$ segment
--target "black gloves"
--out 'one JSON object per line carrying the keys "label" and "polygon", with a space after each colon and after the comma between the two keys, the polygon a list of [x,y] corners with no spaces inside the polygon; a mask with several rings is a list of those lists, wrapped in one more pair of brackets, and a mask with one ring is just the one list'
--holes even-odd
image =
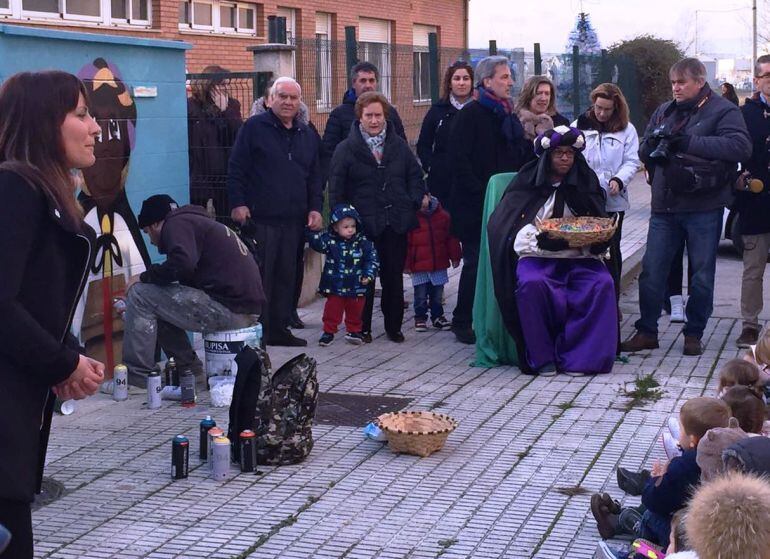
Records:
{"label": "black gloves", "polygon": [[546,232],[540,232],[536,237],[538,247],[544,250],[554,252],[561,251],[569,248],[568,240],[551,238]]}
{"label": "black gloves", "polygon": [[594,255],[600,255],[605,253],[610,246],[610,240],[605,242],[595,243],[590,245],[589,252]]}
{"label": "black gloves", "polygon": [[687,152],[689,147],[690,139],[690,135],[678,134],[673,136],[668,140],[670,148],[672,152]]}

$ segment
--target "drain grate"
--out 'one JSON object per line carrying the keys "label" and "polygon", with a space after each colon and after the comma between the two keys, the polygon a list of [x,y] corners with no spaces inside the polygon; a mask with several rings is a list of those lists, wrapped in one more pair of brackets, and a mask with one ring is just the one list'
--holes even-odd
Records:
{"label": "drain grate", "polygon": [[339,426],[349,426],[362,427],[381,414],[401,410],[412,402],[412,398],[404,398],[321,392],[319,396],[318,405],[316,410],[315,423],[320,424]]}

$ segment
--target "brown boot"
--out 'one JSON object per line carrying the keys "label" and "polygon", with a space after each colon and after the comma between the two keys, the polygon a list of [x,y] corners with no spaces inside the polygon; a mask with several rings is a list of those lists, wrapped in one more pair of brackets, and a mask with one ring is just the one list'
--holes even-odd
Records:
{"label": "brown boot", "polygon": [[609,495],[605,493],[598,493],[591,496],[590,505],[591,511],[597,523],[597,528],[603,540],[609,539],[615,536],[618,524],[618,515],[610,512],[609,507],[610,503],[614,505],[613,501]]}
{"label": "brown boot", "polygon": [[659,347],[658,341],[656,336],[637,331],[632,337],[620,344],[620,350],[623,352],[627,352],[631,353],[649,349],[658,349]]}
{"label": "brown boot", "polygon": [[703,346],[699,338],[692,336],[684,335],[684,345],[683,354],[687,356],[700,356],[703,352]]}
{"label": "brown boot", "polygon": [[759,335],[759,331],[757,329],[749,327],[744,327],[740,335],[736,340],[737,347],[742,348],[749,348],[757,343]]}

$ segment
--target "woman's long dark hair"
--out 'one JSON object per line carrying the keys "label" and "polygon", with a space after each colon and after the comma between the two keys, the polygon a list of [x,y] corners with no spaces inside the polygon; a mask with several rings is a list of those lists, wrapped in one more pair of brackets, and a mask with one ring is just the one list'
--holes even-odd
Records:
{"label": "woman's long dark hair", "polygon": [[76,76],[62,71],[46,71],[42,72],[22,72],[9,77],[0,88],[0,168],[13,171],[25,178],[32,187],[40,188],[56,205],[62,213],[66,228],[74,232],[80,229],[83,212],[75,197],[75,185],[68,166],[61,134],[61,127],[68,113],[76,109],[80,94],[87,99],[85,87]]}
{"label": "woman's long dark hair", "polygon": [[[463,69],[467,71],[470,77],[471,83],[473,85],[474,74],[472,66],[467,62],[460,60],[455,62],[446,70],[443,81],[443,92],[442,101],[448,102],[451,94],[451,84],[454,73],[459,70]],[[471,95],[473,92],[473,86],[471,88]]]}
{"label": "woman's long dark hair", "polygon": [[732,102],[736,105],[739,105],[739,99],[736,92],[735,88],[730,82],[725,82],[720,86],[726,89],[726,91],[723,95],[726,99]]}
{"label": "woman's long dark hair", "polygon": [[191,94],[194,99],[204,106],[213,104],[212,90],[216,87],[222,85],[226,79],[224,75],[230,71],[218,65],[208,65],[203,70],[203,74],[213,74],[209,79],[194,80],[191,84]]}

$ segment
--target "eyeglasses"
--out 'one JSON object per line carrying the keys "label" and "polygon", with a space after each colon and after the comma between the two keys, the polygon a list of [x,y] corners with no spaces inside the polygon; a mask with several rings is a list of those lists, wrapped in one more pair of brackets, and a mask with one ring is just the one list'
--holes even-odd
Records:
{"label": "eyeglasses", "polygon": [[761,79],[770,78],[770,73],[766,73],[764,74],[755,76],[757,80],[758,79]]}
{"label": "eyeglasses", "polygon": [[564,159],[574,159],[574,151],[570,149],[569,151],[554,151],[553,154],[555,158]]}

